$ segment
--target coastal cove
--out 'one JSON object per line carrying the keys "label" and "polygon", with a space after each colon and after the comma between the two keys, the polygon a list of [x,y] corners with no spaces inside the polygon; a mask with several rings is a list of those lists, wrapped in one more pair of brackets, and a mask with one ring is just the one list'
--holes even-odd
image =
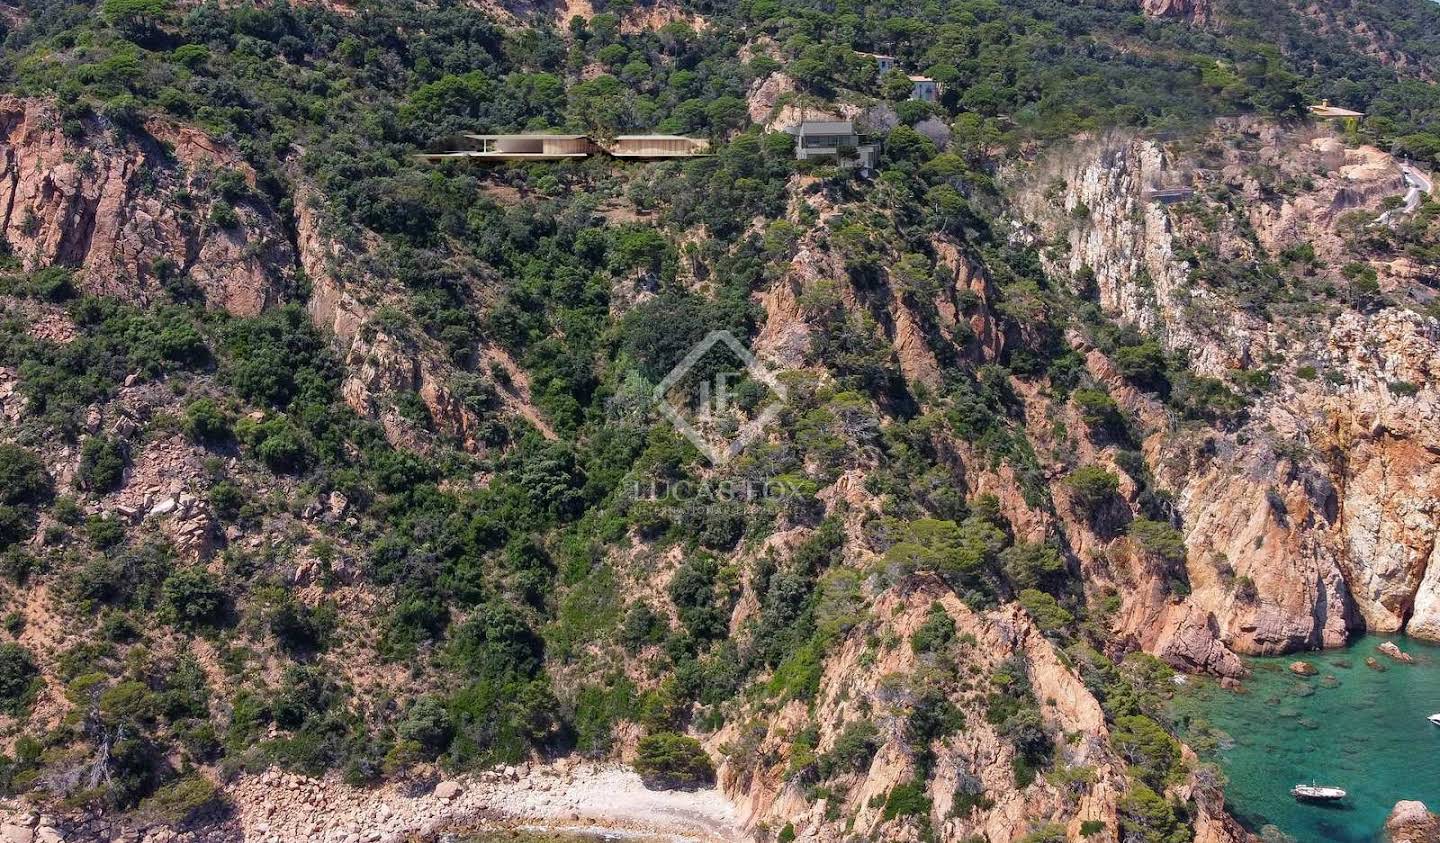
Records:
{"label": "coastal cove", "polygon": [[[1215,682],[1194,680],[1174,698],[1173,713],[1187,741],[1205,761],[1217,762],[1229,780],[1225,790],[1227,806],[1250,830],[1260,833],[1270,825],[1297,841],[1331,841],[1335,843],[1374,843],[1385,839],[1383,828],[1387,816],[1398,800],[1420,800],[1433,807],[1440,803],[1440,728],[1425,719],[1440,710],[1440,646],[1393,636],[1363,636],[1342,650],[1246,660],[1252,671],[1239,692],[1222,689]],[[1345,789],[1349,795],[1338,805],[1299,804],[1289,794],[1290,787],[1312,781]],[[1376,651],[1377,645],[1392,640],[1415,659],[1412,664],[1400,663]],[[1297,676],[1288,667],[1299,660],[1315,667],[1315,675]]]}

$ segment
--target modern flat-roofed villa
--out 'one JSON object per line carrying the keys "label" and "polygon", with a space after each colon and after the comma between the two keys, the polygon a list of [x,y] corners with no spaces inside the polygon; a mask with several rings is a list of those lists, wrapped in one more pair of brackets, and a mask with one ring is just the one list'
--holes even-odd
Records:
{"label": "modern flat-roofed villa", "polygon": [[913,86],[911,96],[911,100],[919,100],[927,102],[935,102],[938,98],[938,85],[934,79],[921,75],[908,75]]}
{"label": "modern flat-roofed villa", "polygon": [[678,158],[709,154],[709,140],[671,135],[622,135],[605,142],[598,142],[587,135],[575,135],[540,133],[520,133],[516,134],[466,134],[457,139],[456,145],[464,148],[432,153],[421,153],[415,157],[425,161],[440,161],[456,159],[511,161],[546,161],[583,158],[604,153],[620,158],[643,159]]}
{"label": "modern flat-roofed villa", "polygon": [[863,142],[852,121],[803,120],[790,131],[796,136],[796,160],[807,160],[821,158],[835,158],[840,166],[874,168],[877,160],[877,146]]}
{"label": "modern flat-roofed villa", "polygon": [[607,142],[602,142],[601,146],[612,156],[623,158],[674,158],[705,154],[709,152],[709,141],[705,139],[671,135],[620,135]]}
{"label": "modern flat-roofed villa", "polygon": [[597,151],[596,145],[586,135],[571,135],[531,133],[496,135],[466,134],[457,140],[467,148],[435,153],[425,153],[417,156],[425,160],[440,160],[470,158],[485,158],[503,160],[560,160],[570,158],[583,158]]}

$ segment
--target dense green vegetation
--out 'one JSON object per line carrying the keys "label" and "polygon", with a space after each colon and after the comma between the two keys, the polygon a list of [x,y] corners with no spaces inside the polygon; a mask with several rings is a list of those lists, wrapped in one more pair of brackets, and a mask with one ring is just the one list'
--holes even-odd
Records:
{"label": "dense green vegetation", "polygon": [[[870,611],[875,595],[932,589],[978,613],[1014,603],[1077,668],[1113,723],[1111,743],[1136,782],[1120,807],[1127,840],[1184,841],[1189,806],[1162,796],[1185,772],[1156,702],[1169,677],[1153,659],[1116,660],[1104,617],[1118,595],[1087,603],[1075,558],[1059,531],[1025,537],[996,495],[965,495],[965,471],[1009,472],[1025,506],[1048,517],[1075,512],[1100,538],[1127,541],[1183,593],[1185,549],[1171,501],[1153,487],[1132,421],[1067,344],[1066,328],[1082,327],[1124,380],[1169,408],[1175,424],[1234,426],[1245,420],[1246,388],[1195,375],[1155,338],[1113,324],[1042,266],[1035,249],[997,229],[997,165],[1034,144],[1112,125],[1168,133],[1243,111],[1292,120],[1318,95],[1372,112],[1357,133],[1423,159],[1440,160],[1436,92],[1267,4],[1230,0],[1216,29],[1145,19],[1129,0],[920,3],[717,2],[695,6],[707,26],[620,27],[630,3],[600,4],[593,19],[505,26],[471,5],[361,2],[351,14],[308,3],[173,5],[165,0],[30,1],[0,47],[0,86],[59,101],[62,132],[77,144],[144,142],[155,116],[199,126],[236,147],[259,174],[253,190],[237,172],[212,174],[210,223],[233,228],[238,209],[319,204],[327,233],[364,256],[350,269],[386,289],[371,329],[442,351],[452,393],[476,421],[474,453],[443,433],[418,392],[384,396],[431,450],[399,448],[342,400],[345,365],[306,315],[302,282],[287,303],[246,319],[205,309],[193,285],[170,268],[163,300],[141,306],[85,294],[64,266],[23,272],[1,254],[0,364],[14,371],[25,411],[0,449],[0,564],[12,592],[43,577],[82,642],[56,655],[52,681],[71,713],[47,729],[25,721],[41,680],[36,654],[10,640],[0,645],[0,705],[23,733],[0,767],[7,794],[96,773],[97,786],[55,793],[73,803],[194,818],[216,798],[205,776],[281,767],[366,784],[431,763],[452,771],[563,753],[609,754],[621,723],[640,727],[636,767],[655,786],[694,787],[714,780],[714,765],[697,739],[739,722],[724,755],[740,771],[776,764],[812,798],[841,797],[889,740],[902,745],[915,774],[875,800],[883,817],[933,832],[928,788],[943,747],[968,727],[991,729],[1009,745],[1014,787],[1044,779],[1073,794],[1092,772],[1065,763],[1070,737],[1047,727],[1023,657],[993,665],[938,598],[904,642]],[[786,280],[802,247],[835,271],[792,292],[808,340],[776,433],[719,468],[643,407],[655,384],[696,341],[718,328],[753,341],[767,316],[756,299]],[[487,170],[416,165],[407,154],[461,132],[548,128],[608,135],[636,130],[706,134],[715,156],[646,166],[594,160]],[[896,118],[874,179],[793,161],[792,138],[751,120],[745,97],[776,71],[797,83],[776,105],[889,104]],[[145,516],[119,516],[113,504],[150,448],[179,442],[202,462],[217,555],[189,554]],[[915,672],[823,742],[816,724],[782,735],[783,752],[752,726],[790,705],[815,713],[827,659],[847,645],[866,668],[881,658],[913,659]],[[1075,408],[1085,442],[1112,455],[1115,470],[1066,455],[1061,480],[1047,475],[1027,432],[1027,397]],[[1279,270],[1212,262],[1194,277],[1260,314],[1283,299]],[[931,383],[905,378],[894,345],[897,302],[914,318],[941,371]],[[789,492],[777,498],[682,499],[644,494],[644,486],[776,480]],[[903,79],[879,77],[857,50],[887,52],[944,84],[938,104],[911,102]],[[1372,12],[1431,63],[1434,47],[1400,11],[1438,22],[1440,11],[1384,0]],[[517,360],[545,431],[501,407],[512,376],[480,353],[488,347]],[[860,514],[816,495],[852,471],[875,506]],[[984,269],[986,294],[954,289],[950,251]],[[36,308],[75,325],[74,339],[56,343],[28,330]],[[953,816],[993,805],[978,780],[957,783]],[[1384,247],[1425,255],[1430,211]],[[990,322],[1006,341],[981,354],[969,318]],[[134,421],[96,414],[122,400],[152,402]],[[74,477],[61,489],[45,465],[63,447]],[[766,390],[751,379],[737,385],[737,404],[753,410]],[[944,150],[931,138],[936,121],[951,134]],[[174,167],[162,148],[145,166]]]}

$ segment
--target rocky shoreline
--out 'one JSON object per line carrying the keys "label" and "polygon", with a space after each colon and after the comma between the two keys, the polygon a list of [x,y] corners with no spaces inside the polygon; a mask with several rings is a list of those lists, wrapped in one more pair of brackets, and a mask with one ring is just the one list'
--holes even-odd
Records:
{"label": "rocky shoreline", "polygon": [[645,788],[638,775],[624,765],[563,759],[554,763],[500,766],[484,773],[442,780],[416,779],[372,789],[352,787],[335,778],[315,779],[274,770],[239,778],[225,788],[227,803],[223,818],[189,831],[165,827],[135,828],[102,817],[43,815],[19,805],[0,805],[0,843],[67,843],[101,841],[108,843],[406,843],[474,830],[519,829],[569,833],[603,831],[630,837],[690,843],[715,843],[742,838],[733,807],[718,790],[654,791]]}

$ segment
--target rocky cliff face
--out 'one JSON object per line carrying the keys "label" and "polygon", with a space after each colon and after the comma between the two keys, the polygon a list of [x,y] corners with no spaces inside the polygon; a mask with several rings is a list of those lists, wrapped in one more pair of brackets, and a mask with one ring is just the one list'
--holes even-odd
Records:
{"label": "rocky cliff face", "polygon": [[211,306],[248,316],[280,301],[292,284],[295,259],[283,222],[255,188],[255,173],[237,155],[198,130],[155,119],[134,133],[102,125],[97,118],[68,124],[50,102],[0,96],[0,237],[29,269],[56,264],[80,269],[78,280],[85,290],[143,302],[164,298],[166,292],[197,288]]}
{"label": "rocky cliff face", "polygon": [[[855,629],[825,665],[816,704],[811,710],[793,702],[767,721],[740,721],[714,735],[710,744],[727,760],[720,770],[720,784],[739,804],[739,820],[749,829],[775,831],[791,824],[806,840],[915,839],[913,832],[890,821],[883,809],[887,795],[916,776],[914,748],[906,745],[904,717],[942,666],[902,645],[876,654],[873,641],[880,630],[905,642],[941,606],[963,643],[959,659],[970,675],[981,677],[1015,664],[1024,664],[1047,731],[1076,737],[1061,749],[1056,769],[1073,771],[1079,778],[1048,777],[1017,788],[1015,781],[1016,748],[986,720],[986,696],[978,691],[954,699],[968,726],[962,732],[934,746],[933,775],[925,791],[931,809],[926,819],[939,840],[1016,840],[1037,827],[1052,824],[1064,829],[1068,839],[1082,839],[1081,828],[1118,829],[1118,804],[1129,789],[1125,761],[1111,748],[1104,711],[1071,664],[1035,627],[1028,614],[1015,605],[980,614],[969,609],[944,585],[935,580],[914,589],[875,595],[871,620]],[[825,788],[832,795],[816,800],[805,793],[803,779],[795,778],[794,734],[818,726],[816,749],[822,753],[834,748],[848,727],[865,718],[879,724],[880,747],[869,764]],[[1198,814],[1192,821],[1198,839],[1220,843],[1249,839],[1225,812],[1217,796],[1191,777],[1175,789],[1179,799],[1196,799]],[[962,804],[960,800],[979,794],[986,798]]]}
{"label": "rocky cliff face", "polygon": [[[1378,150],[1346,150],[1333,139],[1285,136],[1270,127],[1242,123],[1224,127],[1232,147],[1202,166],[1169,155],[1153,142],[1113,138],[1079,149],[1039,179],[1021,205],[1042,222],[1040,237],[1059,246],[1048,253],[1052,272],[1075,276],[1092,269],[1100,305],[1108,315],[1158,337],[1168,348],[1187,353],[1194,372],[1234,382],[1240,373],[1263,369],[1270,385],[1255,397],[1242,428],[1195,433],[1193,426],[1175,423],[1152,396],[1143,395],[1113,371],[1102,353],[1090,352],[1090,370],[1144,431],[1144,453],[1159,483],[1173,493],[1186,537],[1189,596],[1159,617],[1122,617],[1120,623],[1155,651],[1164,651],[1165,628],[1197,618],[1230,650],[1260,654],[1340,644],[1355,628],[1436,636],[1436,496],[1440,489],[1440,445],[1435,428],[1440,325],[1405,306],[1255,311],[1236,300],[1236,292],[1203,281],[1206,262],[1274,260],[1282,250],[1307,244],[1317,252],[1317,274],[1343,285],[1338,266],[1366,262],[1343,233],[1344,212],[1373,206],[1398,189],[1398,167]],[[1196,199],[1172,207],[1150,199],[1155,189],[1177,184],[1194,186]],[[1408,282],[1388,274],[1390,263],[1371,260],[1382,285],[1403,303]],[[1186,633],[1180,639],[1209,653],[1204,633]],[[1273,178],[1264,185],[1259,180],[1258,155]],[[1217,189],[1244,199],[1221,206]],[[1319,174],[1287,184],[1289,172]]]}
{"label": "rocky cliff face", "polygon": [[[316,325],[332,334],[346,366],[345,399],[360,415],[380,420],[392,442],[423,450],[432,436],[400,413],[400,400],[413,393],[425,407],[435,434],[454,439],[471,452],[484,449],[480,410],[455,391],[456,368],[436,343],[419,332],[382,327],[376,316],[387,305],[403,307],[403,300],[364,269],[362,257],[327,235],[308,192],[297,195],[295,219],[284,219],[256,188],[254,170],[234,151],[198,130],[154,118],[139,131],[125,132],[93,118],[68,128],[53,103],[4,96],[0,101],[0,238],[29,270],[53,265],[73,267],[81,289],[144,304],[199,293],[207,305],[247,317],[285,301],[300,268],[312,288],[307,308]],[[493,387],[502,410],[523,417],[547,435],[554,435],[531,404],[524,374],[498,349],[482,349],[477,355],[511,376]]]}
{"label": "rocky cliff face", "polygon": [[1201,24],[1208,22],[1212,16],[1212,10],[1210,0],[1141,0],[1141,6],[1147,15],[1160,18],[1178,18]]}
{"label": "rocky cliff face", "polygon": [[[742,818],[748,826],[779,828],[791,822],[814,841],[840,841],[856,834],[875,840],[886,822],[881,810],[886,794],[915,775],[912,752],[906,749],[902,732],[904,708],[924,691],[925,659],[901,646],[876,659],[867,640],[875,631],[868,625],[856,628],[825,666],[814,712],[792,703],[762,728],[763,735],[744,733],[754,725],[730,727],[714,736],[716,746],[750,742],[748,752],[733,752],[720,774],[723,786],[741,795]],[[928,794],[934,807],[929,819],[942,839],[957,840],[973,835],[1006,841],[1024,834],[1033,823],[1052,820],[1078,828],[1086,820],[1099,820],[1114,828],[1116,801],[1125,788],[1122,766],[1107,747],[1104,717],[1094,698],[1017,607],[982,616],[966,608],[946,586],[934,581],[910,592],[878,595],[872,614],[902,641],[907,640],[938,605],[955,621],[957,633],[969,640],[964,657],[983,676],[1017,655],[1029,665],[1037,696],[1047,701],[1042,713],[1049,728],[1084,736],[1066,751],[1068,765],[1094,767],[1095,776],[1077,790],[1063,790],[1042,782],[1018,790],[1012,785],[1014,748],[985,722],[982,698],[964,700],[968,729],[936,749],[935,774]],[[812,723],[819,725],[818,750],[829,750],[847,725],[868,716],[882,722],[882,742],[868,768],[846,778],[833,800],[807,800],[799,783],[785,777],[790,735]],[[993,794],[993,804],[952,812],[958,792]]]}
{"label": "rocky cliff face", "polygon": [[[305,190],[297,198],[296,230],[299,259],[312,286],[307,309],[314,323],[332,336],[346,368],[342,393],[348,405],[363,417],[379,419],[390,442],[421,451],[428,448],[433,438],[401,413],[399,398],[414,394],[423,405],[436,434],[451,439],[470,452],[485,450],[482,407],[457,387],[461,372],[436,341],[411,326],[387,325],[383,311],[404,312],[406,302],[401,291],[392,289],[365,268],[363,257],[327,234],[315,197]],[[533,405],[526,376],[502,349],[486,346],[476,351],[490,371],[503,373],[502,377],[485,379],[502,411],[524,420],[550,439],[556,436]]]}
{"label": "rocky cliff face", "polygon": [[[1118,656],[1140,647],[1186,670],[1238,675],[1238,652],[1271,652],[1336,644],[1360,625],[1440,636],[1440,566],[1435,563],[1440,448],[1434,379],[1440,336],[1434,321],[1400,308],[1340,311],[1322,326],[1270,322],[1258,315],[1204,319],[1231,306],[1226,294],[1195,284],[1191,259],[1201,227],[1146,196],[1177,167],[1155,144],[1112,137],[1041,169],[1040,187],[1019,197],[1021,216],[1050,245],[1048,271],[1061,278],[1092,269],[1099,304],[1109,315],[1189,352],[1194,370],[1221,379],[1266,360],[1274,379],[1238,430],[1177,423],[1159,398],[1130,384],[1100,347],[1078,331],[1071,340],[1089,376],[1105,387],[1140,430],[1140,446],[1157,488],[1172,494],[1189,553],[1178,573],[1133,539],[1092,524],[1060,479],[1076,457],[1124,477],[1117,507],[1136,512],[1141,489],[1113,448],[1056,431],[1084,429],[1080,410],[1033,383],[1014,379],[1021,437],[1041,451],[1038,468],[1054,497],[1045,506],[1027,498],[1018,469],[946,430],[932,437],[953,485],[968,501],[991,495],[1019,541],[1058,539],[1078,564],[1092,605],[1123,596],[1110,618]],[[977,610],[929,573],[887,581],[867,532],[889,512],[866,485],[875,460],[863,453],[816,495],[849,538],[835,573],[853,584],[854,623],[815,666],[813,706],[794,699],[727,719],[709,739],[725,791],[739,802],[747,830],[774,832],[790,822],[809,840],[919,839],[921,819],[887,816],[886,802],[901,785],[923,788],[924,822],[943,839],[1015,840],[1040,823],[1059,824],[1073,840],[1098,822],[1111,839],[1132,780],[1088,675],[1007,596]],[[403,292],[368,270],[366,236],[344,239],[327,230],[317,198],[301,192],[286,226],[253,191],[254,176],[233,153],[187,130],[156,124],[148,133],[175,146],[172,160],[158,141],[117,141],[93,125],[83,141],[69,139],[45,104],[10,100],[3,112],[5,237],[28,265],[72,264],[86,289],[144,302],[175,293],[174,280],[189,278],[212,306],[251,314],[281,300],[297,264],[311,285],[308,315],[334,339],[344,366],[342,397],[360,414],[380,420],[392,442],[423,451],[440,435],[471,451],[483,450],[484,414],[456,384],[462,373],[434,340],[405,324]],[[783,277],[758,297],[765,311],[755,350],[786,368],[828,378],[816,342],[830,317],[854,320],[857,345],[872,338],[919,397],[944,389],[947,370],[997,362],[1032,326],[1004,316],[982,262],[954,238],[936,235],[921,273],[884,265],[859,284],[825,223],[842,216],[847,196],[799,175],[789,185],[798,226],[802,200],[820,219],[807,221]],[[261,536],[219,527],[203,497],[205,453],[171,433],[146,442],[120,488],[96,502],[96,512],[164,533],[188,559],[214,565],[210,552],[226,542],[259,549]],[[1275,202],[1238,159],[1207,175],[1254,199],[1245,218],[1256,239],[1239,239],[1233,220],[1217,228],[1216,252],[1252,257],[1308,237],[1339,257],[1347,246],[1329,231],[1337,213],[1383,193],[1389,173],[1323,144],[1304,165],[1333,160],[1336,175],[1313,189]],[[1005,671],[1017,671],[1037,709],[1035,730],[1056,739],[1051,772],[1017,783],[1017,741],[989,720],[989,687]],[[823,795],[807,792],[802,731],[814,753],[828,753],[861,720],[874,723],[874,758],[833,778]],[[298,483],[262,487],[258,476],[246,485],[298,504],[267,531],[319,535],[345,515],[346,499],[304,500]],[[1194,805],[1197,840],[1241,840],[1214,793],[1192,769],[1169,793]],[[506,375],[491,385],[502,408],[553,436],[531,403],[525,376],[502,350],[482,346],[475,356]],[[86,432],[118,432],[124,417],[147,418],[174,401],[160,384],[140,384],[96,416]],[[965,727],[917,748],[906,731],[918,702],[939,686]],[[376,595],[354,572],[360,549],[341,544],[336,601],[372,612]],[[916,652],[912,635],[940,614],[954,626],[955,648],[943,654]],[[319,600],[319,561],[303,557],[286,566],[286,581]],[[757,551],[788,555],[812,528],[788,523]],[[398,665],[349,678],[359,686],[406,687]],[[741,631],[761,602],[747,581],[730,624]],[[36,329],[60,338],[68,329],[60,309],[36,314]],[[399,406],[402,396],[417,397],[434,426],[425,432]],[[644,595],[666,606],[663,579],[647,576]],[[819,316],[809,310],[822,289],[839,303]],[[359,641],[336,661],[366,668]],[[756,561],[743,549],[726,563],[751,572]],[[52,461],[72,475],[79,455],[70,450]],[[1300,367],[1324,368],[1326,378],[1302,377]],[[0,389],[7,415],[16,396]]]}
{"label": "rocky cliff face", "polygon": [[[873,466],[858,461],[818,494],[830,516],[843,520],[847,537],[843,573],[853,575],[859,591],[850,600],[861,619],[818,667],[818,691],[811,706],[794,700],[777,708],[733,713],[706,744],[720,758],[719,784],[739,805],[739,820],[760,837],[792,826],[799,840],[839,841],[857,838],[918,841],[923,834],[912,821],[898,820],[885,807],[896,788],[922,784],[928,811],[922,816],[937,840],[1017,840],[1040,826],[1057,825],[1072,839],[1110,839],[1131,786],[1126,763],[1111,745],[1105,712],[1069,654],[1058,650],[1017,603],[1008,603],[983,612],[968,607],[949,585],[931,575],[888,585],[870,535],[872,521],[880,519],[885,505],[866,485]],[[841,315],[807,310],[819,290],[835,296],[844,314],[860,314],[907,381],[921,392],[941,389],[947,365],[982,365],[1000,360],[1011,331],[993,306],[999,296],[984,268],[963,246],[946,238],[931,242],[938,282],[922,301],[893,266],[859,286],[824,235],[823,223],[843,211],[839,198],[811,191],[799,178],[790,187],[818,213],[822,226],[812,226],[796,245],[786,275],[760,297],[766,312],[754,351],[773,364],[825,378],[823,361],[816,360],[816,339]],[[1219,642],[1214,618],[1181,605],[1170,607],[1162,579],[1142,572],[1146,598],[1130,602],[1150,648],[1193,670],[1239,674],[1239,659]],[[967,501],[991,495],[1019,540],[1043,542],[1061,528],[1059,517],[1030,503],[1014,467],[991,460],[976,444],[940,432],[935,443]],[[1019,669],[1049,734],[1075,736],[1058,750],[1053,773],[1017,786],[1015,740],[987,718],[990,700],[984,689],[993,673]],[[876,752],[864,766],[825,780],[819,798],[812,792],[814,759],[851,740],[851,731],[861,722],[874,724]],[[923,749],[934,754],[926,770],[906,721],[938,692],[954,705],[966,728]],[[1198,839],[1219,842],[1247,839],[1226,815],[1218,796],[1191,776],[1174,790],[1179,799],[1194,799]],[[954,625],[958,649],[943,654],[915,652],[910,638],[939,611]],[[1048,435],[1046,398],[1017,380],[1013,385],[1029,403],[1032,439]],[[1098,559],[1105,541],[1078,529],[1067,534],[1072,549]],[[744,587],[731,621],[732,630],[756,613],[761,597]],[[791,550],[812,532],[801,525],[772,538]],[[1097,594],[1108,583],[1120,585],[1120,576],[1093,582]],[[949,687],[952,672],[961,672],[958,692]],[[1110,577],[1111,570],[1095,567],[1096,575]]]}

